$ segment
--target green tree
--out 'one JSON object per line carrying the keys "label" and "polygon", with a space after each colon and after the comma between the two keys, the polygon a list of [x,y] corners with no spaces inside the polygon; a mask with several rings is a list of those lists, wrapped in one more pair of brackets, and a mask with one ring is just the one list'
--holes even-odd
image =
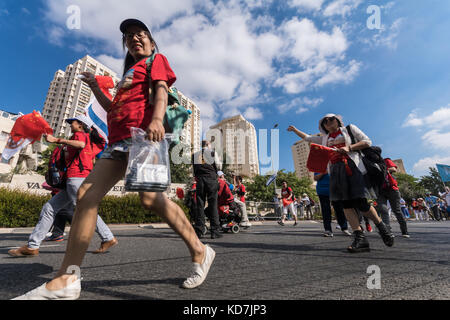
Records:
{"label": "green tree", "polygon": [[[419,185],[421,186],[428,191],[437,196],[441,192],[445,192],[444,187],[444,185],[439,174],[439,173],[436,168],[429,167],[429,175],[423,176],[420,178]],[[450,186],[450,182],[445,185]]]}
{"label": "green tree", "polygon": [[423,197],[425,190],[419,183],[419,179],[411,175],[399,173],[395,173],[394,176],[398,183],[399,190],[403,198],[407,203],[411,203],[412,198],[416,198]]}
{"label": "green tree", "polygon": [[[289,187],[291,187],[296,197],[300,197],[303,193],[307,193],[314,201],[319,201],[315,191],[311,186],[312,182],[306,178],[300,179],[296,176],[294,172],[285,172],[285,170],[280,170],[277,175],[276,182],[277,188],[281,188],[282,181],[286,181]],[[253,201],[272,202],[274,194],[274,184],[272,184],[268,187],[266,187],[266,183],[271,175],[257,175],[253,180],[253,182],[247,182],[246,189],[248,193],[248,200]]]}
{"label": "green tree", "polygon": [[57,146],[56,144],[49,144],[48,148],[41,154],[42,158],[41,161],[36,170],[36,173],[40,174],[45,176],[48,170],[48,164],[50,160],[50,157],[52,153]]}
{"label": "green tree", "polygon": [[[171,145],[169,149],[170,167],[171,179],[172,183],[188,183],[192,176],[191,156],[190,152],[186,152],[186,150],[192,150],[188,145],[184,144],[185,145],[180,145],[176,148],[180,148],[178,155],[174,151],[175,145]],[[181,164],[174,163],[172,158],[175,156],[181,157]]]}

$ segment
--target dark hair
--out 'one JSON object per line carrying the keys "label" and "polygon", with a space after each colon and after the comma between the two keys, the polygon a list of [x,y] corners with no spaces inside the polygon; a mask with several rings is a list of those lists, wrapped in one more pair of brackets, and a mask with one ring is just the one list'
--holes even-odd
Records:
{"label": "dark hair", "polygon": [[203,140],[202,143],[202,148],[205,148],[210,142],[206,140]]}
{"label": "dark hair", "polygon": [[104,140],[100,135],[95,127],[92,127],[90,133],[90,137],[91,143],[96,144],[101,144],[105,141]]}
{"label": "dark hair", "polygon": [[[127,53],[124,62],[124,66],[123,77],[126,73],[136,62],[132,55],[127,51]],[[146,33],[150,40],[155,46],[155,51],[159,53],[159,49],[157,44],[149,31],[143,31]],[[124,52],[126,49],[126,38],[124,34],[122,37],[122,41]]]}
{"label": "dark hair", "polygon": [[283,180],[281,184],[285,183],[288,184],[286,180]]}
{"label": "dark hair", "polygon": [[83,122],[80,121],[75,119],[76,120],[72,120],[75,121],[81,125],[83,130],[85,133],[89,133],[90,131],[89,127]]}

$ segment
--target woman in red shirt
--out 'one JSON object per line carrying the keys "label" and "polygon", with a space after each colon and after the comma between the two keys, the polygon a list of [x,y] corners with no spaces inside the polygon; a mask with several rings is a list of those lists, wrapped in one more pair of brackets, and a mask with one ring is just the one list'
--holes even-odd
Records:
{"label": "woman in red shirt", "polygon": [[[131,140],[130,127],[137,127],[146,130],[149,140],[158,142],[164,139],[165,133],[163,121],[168,103],[168,88],[175,82],[176,77],[167,60],[162,54],[157,54],[157,46],[147,26],[141,20],[129,19],[122,22],[120,29],[123,34],[123,44],[128,50],[125,61],[124,76],[118,87],[117,93],[112,102],[100,90],[94,76],[89,73],[83,73],[85,82],[89,85],[98,101],[108,114],[109,145],[91,173],[79,190],[75,216],[70,234],[66,253],[61,268],[54,279],[28,295],[48,299],[78,299],[81,289],[81,281],[68,272],[69,267],[80,266],[92,237],[97,216],[98,205],[106,193],[120,180],[124,177],[127,168],[128,150]],[[209,246],[202,244],[181,208],[162,193],[139,192],[143,207],[156,213],[166,221],[175,232],[179,234],[186,244],[190,252],[194,266],[193,274],[182,283],[183,288],[195,288],[203,283],[216,254]],[[154,60],[151,66],[151,58],[154,54]]]}
{"label": "woman in red shirt", "polygon": [[353,125],[349,126],[355,138],[355,143],[353,144],[349,133],[343,123],[341,116],[334,114],[326,114],[319,122],[319,129],[323,135],[319,136],[311,136],[291,126],[287,129],[307,141],[327,146],[336,150],[331,157],[328,169],[330,176],[330,197],[332,201],[342,205],[344,209],[344,213],[354,232],[354,242],[346,249],[350,252],[357,252],[370,251],[369,244],[360,225],[359,218],[356,209],[375,223],[382,238],[384,243],[388,246],[392,246],[394,242],[394,238],[392,234],[377,214],[375,208],[369,204],[368,200],[376,198],[376,195],[367,180],[367,171],[362,160],[360,153],[358,151],[371,146],[371,141],[357,126]]}
{"label": "woman in red shirt", "polygon": [[[63,145],[66,167],[66,187],[61,190],[44,205],[41,211],[39,220],[29,238],[27,245],[17,249],[13,249],[8,252],[10,256],[26,256],[30,257],[38,255],[40,246],[46,235],[53,224],[57,215],[62,211],[67,212],[72,217],[75,208],[77,197],[77,193],[84,180],[90,173],[93,168],[93,155],[89,133],[88,120],[83,116],[78,116],[74,118],[66,120],[70,125],[73,136],[69,139],[56,138],[51,135],[46,135],[46,140],[49,142]],[[117,241],[110,230],[100,217],[95,222],[94,227],[97,226],[96,230],[102,240],[102,246],[100,250],[108,244],[110,246],[117,244]],[[98,253],[104,252],[100,251]]]}

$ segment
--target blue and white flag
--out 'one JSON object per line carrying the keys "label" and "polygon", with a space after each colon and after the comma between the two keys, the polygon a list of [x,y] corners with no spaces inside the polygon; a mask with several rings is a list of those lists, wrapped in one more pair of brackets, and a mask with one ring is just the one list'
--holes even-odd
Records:
{"label": "blue and white flag", "polygon": [[85,110],[85,115],[92,123],[99,133],[106,141],[108,144],[108,138],[107,140],[108,135],[107,118],[107,113],[94,97],[91,100]]}
{"label": "blue and white flag", "polygon": [[450,166],[446,165],[438,164],[436,164],[437,169],[440,175],[443,182],[450,182]]}
{"label": "blue and white flag", "polygon": [[268,180],[266,183],[266,187],[270,185],[270,184],[274,182],[277,176],[277,174],[273,174]]}

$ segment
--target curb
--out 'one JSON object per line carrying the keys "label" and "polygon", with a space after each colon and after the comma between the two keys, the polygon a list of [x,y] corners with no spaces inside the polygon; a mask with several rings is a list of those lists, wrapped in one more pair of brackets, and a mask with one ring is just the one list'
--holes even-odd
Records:
{"label": "curb", "polygon": [[[111,224],[107,226],[113,231],[127,230],[144,229],[170,229],[169,225],[165,223],[153,223],[149,224]],[[31,234],[34,228],[35,227],[27,228],[0,228],[0,234]],[[249,221],[254,226],[261,226],[265,224],[276,224],[276,221],[268,220],[263,222],[261,221]],[[300,221],[305,223],[319,223],[321,222],[307,220],[309,221]],[[70,231],[70,227],[66,227],[64,232],[68,233]],[[209,222],[205,224],[209,227]]]}

